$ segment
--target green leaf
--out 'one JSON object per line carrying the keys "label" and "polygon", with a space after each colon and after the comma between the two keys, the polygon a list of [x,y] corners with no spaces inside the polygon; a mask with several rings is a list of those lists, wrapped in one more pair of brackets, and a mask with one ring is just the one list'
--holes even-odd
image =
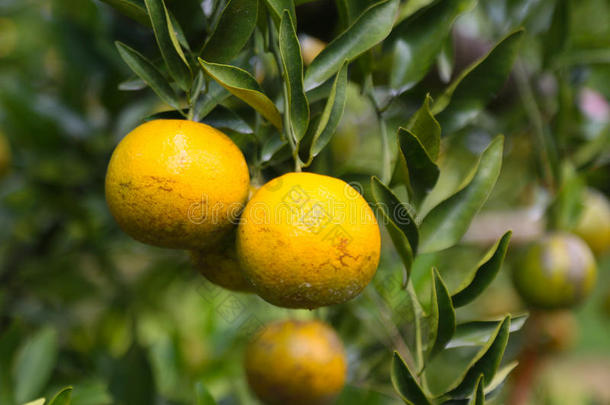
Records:
{"label": "green leaf", "polygon": [[485,376],[485,380],[492,381],[502,359],[508,339],[510,327],[510,316],[506,316],[490,338],[488,342],[477,354],[468,366],[463,376],[455,383],[451,387],[446,395],[454,399],[463,399],[468,397],[472,392],[481,373]]}
{"label": "green leaf", "polygon": [[161,99],[169,105],[177,109],[179,108],[179,103],[174,91],[156,67],[146,58],[142,54],[122,43],[117,41],[115,43],[120,55],[125,62],[137,76],[141,78]]}
{"label": "green leaf", "polygon": [[250,37],[256,26],[258,11],[258,0],[230,0],[226,5],[218,22],[214,30],[206,41],[201,55],[204,60],[217,63],[226,63],[231,61],[245,45]]}
{"label": "green leaf", "polygon": [[335,132],[343,114],[347,98],[347,63],[345,63],[338,73],[335,79],[319,122],[311,145],[309,163],[311,162],[313,158],[319,154],[330,141]]}
{"label": "green leaf", "polygon": [[73,388],[71,387],[65,387],[56,394],[47,405],[69,405],[71,404],[71,400]]}
{"label": "green leaf", "polygon": [[194,109],[194,120],[199,121],[208,114],[219,104],[226,100],[231,94],[223,87],[215,81],[210,81],[208,84],[207,92],[197,100]]}
{"label": "green leaf", "polygon": [[432,272],[431,310],[429,319],[430,323],[430,330],[428,350],[428,357],[431,358],[444,349],[447,344],[451,339],[456,329],[456,321],[455,312],[449,292],[440,275],[437,269],[433,267]]}
{"label": "green leaf", "polygon": [[434,185],[438,179],[439,175],[439,170],[419,138],[411,130],[403,128],[399,128],[398,133],[398,144],[399,154],[397,163],[391,183],[404,183],[409,191],[410,197],[414,200],[421,199]]}
{"label": "green leaf", "polygon": [[502,87],[512,69],[513,64],[517,56],[524,33],[524,29],[520,29],[503,38],[488,54],[465,69],[437,99],[432,108],[432,112],[436,115],[444,132],[451,133],[467,124],[494,96]]}
{"label": "green leaf", "polygon": [[330,43],[312,62],[305,75],[305,88],[308,90],[318,86],[334,75],[342,66],[345,60],[351,61],[387,37],[391,30],[396,14],[399,0],[384,0],[374,4],[362,13],[358,19],[346,30]]}
{"label": "green leaf", "polygon": [[253,130],[241,117],[231,110],[221,105],[218,105],[205,117],[201,121],[215,128],[222,130],[228,130],[243,134],[253,134]]}
{"label": "green leaf", "polygon": [[391,190],[380,181],[377,177],[373,176],[371,182],[372,195],[382,216],[386,227],[396,249],[404,264],[407,274],[407,280],[410,275],[411,266],[413,261],[413,256],[417,249],[419,241],[419,233],[416,225],[408,209],[396,196]]}
{"label": "green leaf", "polygon": [[434,162],[438,159],[440,144],[441,129],[440,125],[430,110],[430,106],[432,102],[432,98],[427,94],[423,104],[410,119],[406,127],[409,130],[417,136],[427,153]]}
{"label": "green leaf", "polygon": [[446,40],[437,58],[437,66],[439,77],[444,83],[449,82],[453,73],[453,70],[455,66],[455,52],[454,48],[453,37],[450,35]]}
{"label": "green leaf", "polygon": [[421,80],[428,72],[435,61],[437,56],[444,46],[446,39],[449,35],[453,24],[458,15],[471,9],[475,4],[477,0],[456,0],[454,1],[441,1],[427,8],[420,13],[402,22],[394,28],[388,40],[393,50],[393,62],[390,77],[390,87],[401,93],[411,88]]}
{"label": "green leaf", "polygon": [[424,392],[404,361],[398,353],[394,352],[392,363],[391,378],[394,388],[404,402],[409,405],[431,405],[431,404]]}
{"label": "green leaf", "polygon": [[499,136],[494,139],[483,153],[475,175],[467,186],[450,198],[435,207],[423,220],[420,226],[421,243],[420,248],[422,252],[432,252],[442,250],[455,245],[461,238],[467,230],[473,218],[486,201],[498,178],[502,163],[503,137]]}
{"label": "green leaf", "polygon": [[13,398],[14,385],[11,373],[11,369],[13,365],[15,354],[22,340],[22,336],[18,323],[12,322],[9,327],[5,328],[0,336],[0,403],[5,404],[3,403],[11,404],[15,402]]}
{"label": "green leaf", "polygon": [[548,31],[543,37],[543,58],[545,66],[548,66],[550,62],[564,51],[568,42],[570,31],[570,2],[567,0],[556,0],[551,24]]}
{"label": "green leaf", "polygon": [[478,379],[475,386],[472,397],[468,403],[468,405],[485,405],[485,395],[484,391],[485,381],[485,377],[482,373]]}
{"label": "green leaf", "polygon": [[457,308],[465,305],[471,302],[483,292],[495,278],[501,267],[505,257],[511,237],[512,232],[508,230],[492,247],[479,262],[476,268],[452,295],[453,304]]}
{"label": "green leaf", "polygon": [[[488,342],[491,336],[501,323],[503,319],[497,320],[475,321],[466,322],[458,325],[451,341],[447,344],[447,348],[467,347],[476,346],[481,346]],[[528,317],[527,313],[511,317],[510,333],[516,332],[522,328]]]}
{"label": "green leaf", "polygon": [[51,328],[46,328],[39,331],[30,338],[25,341],[20,350],[15,361],[13,372],[13,379],[15,383],[15,399],[17,403],[23,403],[32,399],[39,395],[47,383],[50,377],[56,361],[58,353],[58,339],[56,331]]}
{"label": "green leaf", "polygon": [[145,7],[139,2],[132,0],[101,0],[114,8],[121,13],[145,26],[151,26],[150,20]]}
{"label": "green leaf", "polygon": [[282,16],[279,31],[279,49],[284,72],[288,98],[287,111],[289,115],[291,128],[295,141],[299,142],[304,136],[307,130],[309,123],[309,106],[303,85],[303,62],[300,45],[297,37],[296,30],[288,10],[284,10]]}
{"label": "green leaf", "polygon": [[190,88],[192,78],[189,65],[177,38],[170,16],[166,8],[163,0],[144,0],[148,11],[158,46],[164,61],[170,74],[176,81],[181,88],[186,91]]}
{"label": "green leaf", "polygon": [[234,66],[211,63],[205,61],[199,58],[199,62],[208,75],[209,75],[232,94],[252,107],[257,111],[277,128],[281,131],[282,127],[282,119],[281,115],[274,104],[264,93],[252,75],[243,69]]}
{"label": "green leaf", "polygon": [[292,21],[297,21],[295,9],[294,0],[264,0],[268,8],[271,12],[272,17],[276,24],[281,24],[280,23],[284,10],[288,10],[292,19]]}
{"label": "green leaf", "polygon": [[149,405],[154,403],[154,398],[157,391],[151,365],[146,352],[141,346],[134,342],[127,352],[122,358],[115,361],[112,365],[112,375],[110,379],[110,390],[115,403],[119,403],[133,405]]}
{"label": "green leaf", "polygon": [[216,402],[212,396],[209,392],[205,387],[202,382],[198,382],[195,387],[197,400],[196,405],[216,405]]}
{"label": "green leaf", "polygon": [[44,398],[40,398],[26,403],[23,405],[44,405],[46,401],[46,399]]}
{"label": "green leaf", "polygon": [[518,363],[517,361],[514,361],[504,366],[499,370],[498,370],[493,378],[489,384],[485,387],[484,391],[485,395],[493,395],[494,391],[498,389],[505,381],[512,370],[513,370],[517,367]]}

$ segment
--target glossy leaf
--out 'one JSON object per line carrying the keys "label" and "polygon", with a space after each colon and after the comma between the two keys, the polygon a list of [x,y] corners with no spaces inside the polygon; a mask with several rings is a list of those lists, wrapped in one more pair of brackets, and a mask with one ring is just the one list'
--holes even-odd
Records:
{"label": "glossy leaf", "polygon": [[448,248],[458,243],[461,238],[467,230],[473,218],[487,200],[497,180],[501,169],[503,148],[503,136],[497,136],[483,153],[475,175],[467,186],[450,198],[435,207],[423,220],[420,226],[421,246],[421,252],[432,252]]}
{"label": "glossy leaf", "polygon": [[371,177],[371,188],[373,197],[380,210],[384,222],[396,249],[402,260],[409,277],[414,254],[417,250],[419,239],[419,233],[416,225],[408,209],[387,186],[382,183],[376,176]]}
{"label": "glossy leaf", "polygon": [[162,100],[174,108],[179,108],[179,102],[174,91],[157,68],[146,58],[142,54],[122,43],[117,41],[115,44],[122,58],[125,62],[137,76],[141,78],[159,97]]}
{"label": "glossy leaf", "polygon": [[280,23],[284,10],[288,10],[293,21],[297,21],[295,9],[294,0],[264,0],[268,8],[271,12],[271,16],[278,25]]}
{"label": "glossy leaf", "polygon": [[394,352],[392,361],[391,378],[394,388],[404,402],[409,405],[431,405],[431,403],[426,396],[424,392],[404,361],[398,353]]}
{"label": "glossy leaf", "polygon": [[264,93],[252,75],[243,69],[234,66],[211,63],[205,61],[199,58],[199,62],[208,75],[209,75],[232,94],[246,103],[256,110],[281,131],[282,126],[282,117],[274,104]]}
{"label": "glossy leaf", "polygon": [[132,0],[100,0],[108,4],[124,15],[142,24],[150,27],[151,25],[145,6],[141,2]]}
{"label": "glossy leaf", "polygon": [[432,161],[436,161],[438,158],[440,147],[440,143],[441,129],[440,125],[430,110],[432,98],[427,94],[423,104],[410,119],[406,126],[406,128],[416,135]]}
{"label": "glossy leaf", "polygon": [[[463,323],[457,325],[454,335],[451,341],[447,344],[447,348],[467,347],[484,345],[498,327],[502,321],[502,319],[498,320],[486,321],[472,321]],[[512,333],[521,329],[525,323],[528,317],[528,313],[511,317],[511,322],[509,332]]]}
{"label": "glossy leaf", "polygon": [[58,355],[58,339],[56,331],[50,328],[46,328],[41,330],[24,342],[16,358],[13,371],[13,379],[15,384],[14,391],[15,399],[17,403],[23,403],[36,397],[46,385],[50,377]]}
{"label": "glossy leaf", "polygon": [[214,30],[206,41],[201,55],[204,60],[217,63],[226,63],[231,61],[245,45],[252,34],[256,25],[258,13],[258,0],[230,0],[226,5],[218,22]]}
{"label": "glossy leaf", "polygon": [[428,6],[434,2],[434,0],[413,0],[405,2],[401,6],[397,22],[401,22],[405,19],[413,15],[417,12]]}
{"label": "glossy leaf", "polygon": [[148,12],[159,49],[169,72],[183,90],[189,89],[191,81],[191,74],[189,66],[183,51],[176,36],[172,22],[163,0],[144,0]]}
{"label": "glossy leaf", "polygon": [[321,152],[330,141],[336,130],[343,115],[344,110],[347,98],[347,63],[345,63],[338,73],[335,79],[319,122],[315,132],[310,151],[310,161]]}
{"label": "glossy leaf", "polygon": [[345,60],[351,61],[387,37],[391,30],[397,12],[398,0],[384,0],[374,4],[366,10],[362,14],[352,25],[329,44],[312,62],[305,75],[305,88],[308,90],[318,86],[334,75],[341,67]]}
{"label": "glossy leaf", "polygon": [[508,339],[510,327],[510,316],[506,316],[497,328],[486,345],[480,350],[468,366],[464,374],[456,383],[452,384],[452,388],[448,391],[447,396],[454,399],[460,399],[467,398],[472,392],[480,375],[484,375],[486,380],[490,381],[493,379],[502,359]]}
{"label": "glossy leaf", "polygon": [[67,387],[65,388],[64,388],[55,395],[48,404],[49,405],[69,405],[71,404],[73,387]]}
{"label": "glossy leaf", "polygon": [[476,0],[456,0],[454,1],[441,1],[424,10],[411,18],[405,20],[395,27],[388,39],[393,51],[393,61],[390,78],[390,86],[399,92],[403,92],[411,88],[421,80],[429,71],[443,47],[457,16],[475,6]]}
{"label": "glossy leaf", "polygon": [[477,381],[474,389],[473,394],[468,403],[468,405],[485,405],[485,395],[484,391],[485,381],[485,377],[482,373]]}
{"label": "glossy leaf", "polygon": [[218,105],[205,117],[201,121],[215,128],[222,130],[228,130],[243,134],[253,134],[253,130],[239,115],[227,108],[221,105]]}
{"label": "glossy leaf", "polygon": [[231,94],[223,87],[215,81],[209,81],[207,91],[204,95],[198,98],[194,108],[194,120],[199,121],[208,114],[219,104],[226,100]]}
{"label": "glossy leaf", "polygon": [[428,357],[431,358],[443,349],[451,339],[456,329],[456,323],[455,310],[452,303],[450,294],[437,269],[433,267],[432,271],[431,302],[430,318],[429,316],[430,326],[430,332],[428,350]]}
{"label": "glossy leaf", "polygon": [[420,198],[428,192],[434,185],[438,179],[439,175],[439,170],[437,166],[418,137],[410,130],[403,128],[399,128],[398,133],[398,139],[399,159],[396,166],[391,183],[394,184],[404,183],[409,191],[411,198],[415,200]]}
{"label": "glossy leaf", "polygon": [[483,292],[495,278],[501,267],[505,257],[511,237],[512,232],[508,231],[492,247],[479,262],[476,268],[452,295],[453,304],[457,307],[463,306],[471,302]]}
{"label": "glossy leaf", "polygon": [[489,384],[488,383],[483,392],[487,395],[493,395],[495,391],[499,389],[506,380],[511,372],[517,367],[518,363],[517,361],[513,361],[499,369]]}
{"label": "glossy leaf", "polygon": [[212,396],[209,392],[205,387],[203,383],[199,382],[198,382],[195,387],[196,393],[196,398],[197,400],[196,405],[216,405],[216,402]]}
{"label": "glossy leaf", "polygon": [[451,133],[467,124],[494,96],[502,87],[512,69],[513,64],[518,54],[524,31],[520,29],[510,34],[500,41],[487,55],[475,62],[461,73],[435,102],[431,111],[436,115],[444,132]]}
{"label": "glossy leaf", "polygon": [[295,27],[288,11],[284,10],[282,15],[278,37],[280,54],[284,72],[288,98],[287,111],[289,115],[292,134],[297,142],[303,138],[307,130],[309,122],[309,106],[303,85],[303,62],[300,45],[297,36]]}

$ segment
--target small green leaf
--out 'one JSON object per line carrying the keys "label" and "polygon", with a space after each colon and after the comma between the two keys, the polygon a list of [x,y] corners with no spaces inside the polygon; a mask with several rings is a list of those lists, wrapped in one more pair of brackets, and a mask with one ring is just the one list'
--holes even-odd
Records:
{"label": "small green leaf", "polygon": [[150,27],[151,25],[146,9],[142,3],[138,1],[130,0],[100,0],[108,4],[124,15],[138,22],[143,25]]}
{"label": "small green leaf", "polygon": [[144,0],[158,45],[161,54],[170,74],[176,81],[183,90],[189,90],[192,78],[189,65],[187,60],[177,38],[171,19],[163,0]]}
{"label": "small green leaf", "polygon": [[309,163],[311,162],[313,158],[319,154],[330,141],[335,132],[343,114],[347,98],[347,62],[343,66],[338,72],[329,95],[318,125],[311,145]]}
{"label": "small green leaf", "polygon": [[50,377],[56,361],[58,353],[58,339],[56,331],[50,328],[46,328],[39,331],[23,343],[16,358],[13,371],[13,379],[15,383],[14,395],[17,403],[23,403],[32,399],[39,395],[47,383]]}
{"label": "small green leaf", "polygon": [[243,134],[253,134],[252,128],[238,115],[236,113],[221,105],[218,105],[205,117],[201,121],[215,128],[222,130],[228,130]]}
{"label": "small green leaf", "polygon": [[195,387],[197,400],[196,405],[216,405],[216,402],[212,396],[209,392],[205,387],[202,382],[198,382]]}
{"label": "small green leaf", "polygon": [[475,175],[470,183],[456,194],[431,210],[423,220],[420,226],[421,243],[420,247],[422,252],[432,252],[442,250],[455,245],[461,238],[467,230],[473,218],[486,201],[497,180],[501,169],[503,148],[503,136],[497,136],[483,153]]}
{"label": "small green leaf", "polygon": [[234,66],[211,63],[205,61],[199,58],[200,64],[207,73],[222,86],[232,94],[252,107],[281,131],[282,125],[282,119],[281,115],[274,104],[264,93],[252,75],[243,69]]}
{"label": "small green leaf", "polygon": [[387,37],[391,30],[396,14],[399,0],[383,0],[374,4],[364,11],[355,22],[328,45],[312,62],[305,75],[305,89],[309,90],[320,85],[335,74],[341,67],[345,60],[351,61]]}
{"label": "small green leaf", "polygon": [[430,110],[430,106],[432,102],[432,98],[427,94],[423,104],[410,119],[405,128],[409,130],[417,136],[432,161],[436,161],[438,158],[440,147],[440,143],[441,129],[440,125]]}
{"label": "small green leaf", "polygon": [[56,394],[47,405],[69,405],[71,404],[71,400],[73,388],[71,387],[65,387]]}
{"label": "small green leaf", "polygon": [[399,159],[396,166],[391,183],[397,183],[404,182],[409,191],[410,197],[414,200],[421,199],[434,185],[438,179],[439,175],[439,169],[416,134],[407,129],[399,128],[398,133],[398,137]]}
{"label": "small green leaf", "polygon": [[146,58],[142,54],[122,43],[117,41],[115,44],[122,58],[135,74],[139,77],[165,102],[169,105],[177,109],[180,107],[174,91],[156,67]]}
{"label": "small green leaf", "polygon": [[478,379],[475,386],[472,396],[469,401],[467,405],[485,405],[485,395],[484,391],[485,381],[485,375],[481,374]]}
{"label": "small green leaf", "polygon": [[455,0],[438,2],[414,16],[402,22],[394,28],[387,41],[393,48],[393,63],[390,78],[390,86],[399,92],[403,92],[411,88],[416,84],[427,74],[444,44],[458,15],[471,9],[475,4],[476,0]]}
{"label": "small green leaf", "polygon": [[282,16],[278,36],[280,53],[288,96],[287,111],[289,115],[292,134],[297,143],[305,136],[309,123],[309,104],[303,88],[303,62],[300,45],[297,37],[296,30],[288,10],[284,10]]}
{"label": "small green leaf", "polygon": [[433,273],[432,280],[431,313],[429,319],[431,323],[428,350],[428,357],[431,358],[444,349],[447,344],[451,339],[456,329],[456,323],[455,312],[449,292],[440,275],[437,269],[433,267],[432,272]]}
{"label": "small green leaf", "polygon": [[[467,322],[457,325],[456,330],[452,339],[447,345],[447,348],[467,347],[476,346],[481,346],[488,342],[491,336],[501,323],[503,319],[498,320],[476,321]],[[516,332],[522,328],[528,317],[528,313],[511,317],[510,333]]]}
{"label": "small green leaf", "polygon": [[419,233],[416,225],[408,209],[387,186],[382,183],[376,176],[371,177],[371,187],[374,200],[379,208],[385,224],[395,247],[403,262],[407,273],[407,279],[409,277],[414,254],[417,250],[419,239]]}
{"label": "small green leaf", "polygon": [[512,232],[508,230],[492,247],[479,262],[476,268],[452,295],[453,304],[457,308],[465,305],[471,302],[483,292],[494,279],[502,266],[511,237]]}
{"label": "small green leaf", "polygon": [[296,16],[294,0],[264,0],[268,8],[271,12],[271,15],[274,20],[276,24],[281,24],[280,23],[284,10],[288,10],[292,19],[292,21],[297,21]]}
{"label": "small green leaf", "polygon": [[510,316],[506,316],[490,338],[488,342],[477,354],[467,367],[465,373],[456,383],[452,384],[450,389],[446,395],[454,399],[466,399],[472,392],[480,375],[483,374],[488,381],[492,381],[502,359],[508,339],[510,328]]}
{"label": "small green leaf", "polygon": [[431,404],[424,392],[404,361],[398,353],[394,352],[392,361],[391,378],[394,388],[404,402],[409,405],[431,405]]}
{"label": "small green leaf", "polygon": [[500,41],[488,54],[465,69],[437,99],[432,108],[432,112],[436,115],[444,132],[451,133],[467,124],[487,103],[503,86],[511,70],[518,53],[523,36],[525,30],[521,29],[510,34]]}
{"label": "small green leaf", "polygon": [[250,37],[256,26],[258,11],[258,0],[230,0],[226,5],[218,22],[214,30],[205,43],[202,53],[202,58],[208,61],[218,63],[226,63],[231,61],[245,45]]}
{"label": "small green leaf", "polygon": [[207,91],[204,95],[197,100],[194,107],[194,120],[199,121],[213,110],[216,106],[224,101],[232,95],[223,87],[215,81],[209,81]]}

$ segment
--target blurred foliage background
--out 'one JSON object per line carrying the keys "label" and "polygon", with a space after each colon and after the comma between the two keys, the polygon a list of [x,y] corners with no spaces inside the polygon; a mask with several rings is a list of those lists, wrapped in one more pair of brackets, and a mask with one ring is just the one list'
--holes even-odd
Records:
{"label": "blurred foliage background", "polygon": [[[348,386],[338,402],[348,404],[399,404],[390,386],[389,366],[396,335],[392,325],[401,325],[401,264],[386,236],[377,278],[360,297],[347,304],[315,311],[289,311],[267,305],[259,297],[228,292],[208,283],[191,269],[185,253],[144,246],[121,232],[106,208],[103,188],[106,165],[117,142],[146,117],[165,109],[150,90],[121,91],[118,86],[131,77],[112,43],[120,39],[149,55],[155,52],[152,31],[120,15],[98,0],[0,0],[0,129],[13,151],[9,170],[0,187],[0,404],[22,404],[72,384],[74,405],[132,404],[194,404],[194,384],[201,381],[221,404],[255,404],[246,387],[242,369],[242,353],[245,340],[265,321],[284,317],[323,318],[335,326],[345,343],[350,361]],[[528,29],[517,65],[503,91],[480,116],[445,143],[445,150],[460,151],[455,171],[462,170],[498,132],[506,135],[504,166],[497,185],[479,220],[474,223],[462,247],[419,257],[414,268],[414,277],[436,263],[449,285],[468,269],[506,228],[517,228],[504,268],[487,293],[468,306],[463,319],[490,318],[526,310],[511,287],[510,272],[523,241],[540,237],[545,222],[544,213],[554,186],[542,175],[538,124],[550,129],[562,156],[588,185],[610,195],[610,3],[606,0],[571,1],[562,25],[553,29],[551,22],[559,0],[481,0],[473,10],[460,17],[437,65],[419,85],[393,103],[387,115],[397,123],[411,115],[429,91],[434,97],[452,76],[489,50],[490,45],[517,26]],[[594,296],[573,313],[560,314],[546,325],[553,353],[532,380],[532,404],[610,404],[610,256],[599,257],[599,277]],[[346,111],[333,142],[315,164],[313,170],[368,185],[368,177],[376,173],[381,149],[374,109],[362,94],[356,72],[350,85]],[[332,1],[316,1],[297,6],[299,32],[328,42],[338,32],[340,15]],[[196,47],[202,45],[208,25],[206,10],[213,1],[170,1],[166,2]],[[506,360],[516,359],[529,336],[521,331],[510,343]],[[438,385],[451,377],[452,369],[438,370]],[[467,362],[472,353],[457,350],[450,355]],[[523,88],[524,74],[534,86]],[[382,75],[384,58],[375,61]],[[507,393],[495,402],[505,403]]]}

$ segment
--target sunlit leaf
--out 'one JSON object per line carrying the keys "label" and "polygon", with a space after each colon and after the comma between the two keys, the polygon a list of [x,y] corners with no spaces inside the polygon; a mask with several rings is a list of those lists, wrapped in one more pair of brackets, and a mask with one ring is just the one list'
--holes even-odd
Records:
{"label": "sunlit leaf", "polygon": [[[491,336],[501,323],[503,319],[498,320],[478,321],[472,321],[458,324],[452,340],[447,344],[447,348],[451,348],[475,346],[481,346],[488,342]],[[512,316],[511,318],[510,333],[516,332],[522,328],[528,318],[528,314],[521,314],[523,315]]]}
{"label": "sunlit leaf", "polygon": [[467,405],[485,405],[485,396],[484,389],[485,381],[485,377],[482,373],[477,381],[471,398]]}
{"label": "sunlit leaf", "polygon": [[252,75],[243,69],[233,66],[206,62],[200,58],[199,61],[204,70],[215,80],[232,94],[246,103],[256,110],[281,131],[282,126],[282,118],[274,103],[266,96]]}

